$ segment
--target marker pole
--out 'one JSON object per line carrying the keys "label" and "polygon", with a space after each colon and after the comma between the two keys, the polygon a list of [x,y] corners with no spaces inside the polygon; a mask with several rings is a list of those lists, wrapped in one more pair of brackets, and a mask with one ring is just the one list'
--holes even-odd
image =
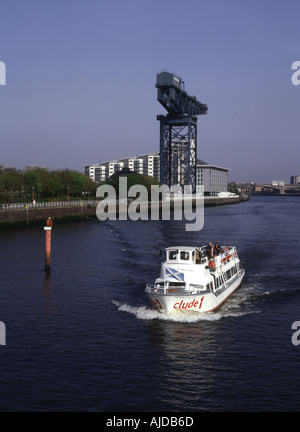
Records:
{"label": "marker pole", "polygon": [[50,271],[50,267],[51,247],[51,234],[53,223],[52,219],[49,217],[46,222],[46,225],[48,226],[44,226],[45,234],[45,269],[46,273],[49,273]]}

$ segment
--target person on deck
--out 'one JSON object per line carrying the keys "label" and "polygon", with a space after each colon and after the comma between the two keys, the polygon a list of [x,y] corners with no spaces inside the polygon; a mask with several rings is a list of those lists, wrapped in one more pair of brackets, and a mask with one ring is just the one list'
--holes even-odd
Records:
{"label": "person on deck", "polygon": [[207,247],[206,249],[207,251],[207,255],[209,259],[213,257],[214,255],[214,248],[211,242],[210,242]]}
{"label": "person on deck", "polygon": [[215,243],[214,251],[214,255],[217,256],[220,254],[221,250],[220,245],[217,243]]}

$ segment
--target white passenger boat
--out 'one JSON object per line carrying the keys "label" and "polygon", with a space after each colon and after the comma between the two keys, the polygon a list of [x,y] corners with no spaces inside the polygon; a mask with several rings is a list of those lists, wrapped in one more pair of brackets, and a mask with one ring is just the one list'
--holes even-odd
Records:
{"label": "white passenger boat", "polygon": [[203,246],[198,248],[194,247],[177,246],[166,248],[166,260],[161,265],[161,274],[155,281],[154,285],[146,284],[146,291],[153,305],[161,311],[171,311],[178,310],[187,311],[208,312],[213,311],[220,307],[223,302],[240,286],[245,273],[245,270],[240,267],[240,261],[235,247],[232,246],[220,247],[220,253],[212,257],[207,255],[207,247]]}

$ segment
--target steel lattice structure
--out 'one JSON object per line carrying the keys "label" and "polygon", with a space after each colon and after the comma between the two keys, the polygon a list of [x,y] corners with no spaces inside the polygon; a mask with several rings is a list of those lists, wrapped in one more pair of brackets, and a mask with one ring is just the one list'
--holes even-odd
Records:
{"label": "steel lattice structure", "polygon": [[156,117],[160,122],[160,182],[170,187],[174,185],[178,185],[182,187],[185,185],[190,185],[194,193],[196,190],[196,172],[197,150],[197,115],[207,114],[207,105],[200,103],[195,96],[190,96],[185,92],[183,80],[168,72],[162,72],[157,75],[157,99],[164,107],[168,112],[167,116],[160,115]]}

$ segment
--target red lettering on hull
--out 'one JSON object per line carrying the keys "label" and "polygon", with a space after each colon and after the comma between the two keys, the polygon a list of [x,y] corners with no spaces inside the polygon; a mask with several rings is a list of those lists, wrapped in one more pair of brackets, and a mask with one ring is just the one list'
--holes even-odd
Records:
{"label": "red lettering on hull", "polygon": [[204,296],[201,297],[200,304],[198,300],[194,299],[190,302],[186,302],[183,300],[174,304],[173,308],[176,310],[187,310],[194,309],[196,308],[200,310],[204,299]]}
{"label": "red lettering on hull", "polygon": [[161,303],[160,303],[158,299],[150,299],[154,307],[159,308],[157,309],[162,309]]}

